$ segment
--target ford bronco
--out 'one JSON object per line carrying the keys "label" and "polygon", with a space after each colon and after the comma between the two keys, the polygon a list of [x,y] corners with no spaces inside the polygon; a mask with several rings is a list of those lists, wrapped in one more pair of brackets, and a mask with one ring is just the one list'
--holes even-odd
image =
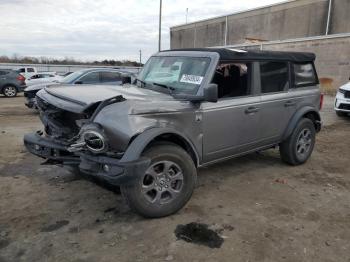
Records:
{"label": "ford bronco", "polygon": [[279,146],[281,159],[291,165],[300,165],[307,161],[314,149],[315,135],[321,128],[320,110],[323,98],[319,91],[318,80],[314,64],[315,55],[311,53],[260,51],[249,51],[221,48],[199,48],[164,51],[160,52],[150,58],[133,84],[125,84],[117,87],[93,85],[72,87],[63,85],[46,88],[38,92],[36,98],[44,130],[24,137],[25,146],[32,153],[45,159],[47,163],[66,166],[73,170],[98,177],[114,185],[120,185],[122,194],[131,208],[145,217],[160,217],[169,215],[181,209],[190,199],[196,184],[197,168],[234,157]]}

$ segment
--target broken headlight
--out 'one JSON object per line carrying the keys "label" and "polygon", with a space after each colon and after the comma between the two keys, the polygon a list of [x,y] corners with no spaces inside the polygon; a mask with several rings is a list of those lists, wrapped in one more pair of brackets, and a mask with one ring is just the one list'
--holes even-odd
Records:
{"label": "broken headlight", "polygon": [[88,149],[93,152],[96,153],[104,152],[107,147],[105,139],[103,135],[93,130],[86,130],[82,135],[83,141]]}
{"label": "broken headlight", "polygon": [[102,127],[99,126],[95,124],[86,124],[81,130],[78,139],[72,144],[71,144],[67,151],[74,152],[80,151],[86,149],[94,153],[103,153],[107,151],[108,147],[107,139],[105,135],[104,134]]}

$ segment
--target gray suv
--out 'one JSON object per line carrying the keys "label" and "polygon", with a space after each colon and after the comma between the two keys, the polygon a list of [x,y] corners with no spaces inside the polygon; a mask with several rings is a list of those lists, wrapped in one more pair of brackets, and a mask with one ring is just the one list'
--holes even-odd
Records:
{"label": "gray suv", "polygon": [[310,53],[299,53],[206,48],[164,51],[152,56],[141,71],[135,83],[122,85],[117,88],[108,86],[79,86],[75,88],[53,87],[39,91],[36,98],[45,131],[25,135],[24,142],[30,152],[45,159],[47,163],[64,165],[74,171],[95,176],[115,185],[120,185],[122,194],[131,208],[145,217],[160,217],[170,215],[183,207],[190,198],[195,187],[198,168],[234,157],[279,146],[282,160],[291,165],[302,165],[311,155],[315,142],[315,134],[321,129],[320,109],[323,101],[318,86],[318,79],[314,65],[315,55]]}
{"label": "gray suv", "polygon": [[15,97],[18,93],[23,91],[26,86],[25,81],[25,77],[23,76],[17,71],[9,69],[0,69],[0,93],[7,97]]}

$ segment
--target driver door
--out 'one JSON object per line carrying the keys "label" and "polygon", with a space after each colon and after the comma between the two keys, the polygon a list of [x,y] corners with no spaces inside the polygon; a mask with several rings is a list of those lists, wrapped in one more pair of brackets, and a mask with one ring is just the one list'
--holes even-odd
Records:
{"label": "driver door", "polygon": [[203,163],[212,162],[249,151],[255,148],[259,144],[260,106],[261,97],[258,93],[258,87],[253,76],[256,71],[257,63],[252,63],[248,76],[249,80],[246,87],[248,89],[245,95],[221,98],[215,103],[203,102],[201,106],[203,121]]}

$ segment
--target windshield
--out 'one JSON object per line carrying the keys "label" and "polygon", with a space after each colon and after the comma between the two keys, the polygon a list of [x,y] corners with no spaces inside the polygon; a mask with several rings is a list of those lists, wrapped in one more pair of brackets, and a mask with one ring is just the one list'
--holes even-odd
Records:
{"label": "windshield", "polygon": [[138,79],[139,79],[138,83],[141,87],[159,90],[159,85],[168,88],[173,93],[196,94],[198,89],[204,78],[206,72],[210,63],[210,58],[192,57],[167,57],[163,56],[159,57],[154,56],[150,58],[141,72]]}
{"label": "windshield", "polygon": [[73,73],[72,73],[69,75],[65,77],[61,80],[60,79],[60,83],[70,84],[71,82],[75,80],[79,77],[85,73],[85,71],[77,71]]}

